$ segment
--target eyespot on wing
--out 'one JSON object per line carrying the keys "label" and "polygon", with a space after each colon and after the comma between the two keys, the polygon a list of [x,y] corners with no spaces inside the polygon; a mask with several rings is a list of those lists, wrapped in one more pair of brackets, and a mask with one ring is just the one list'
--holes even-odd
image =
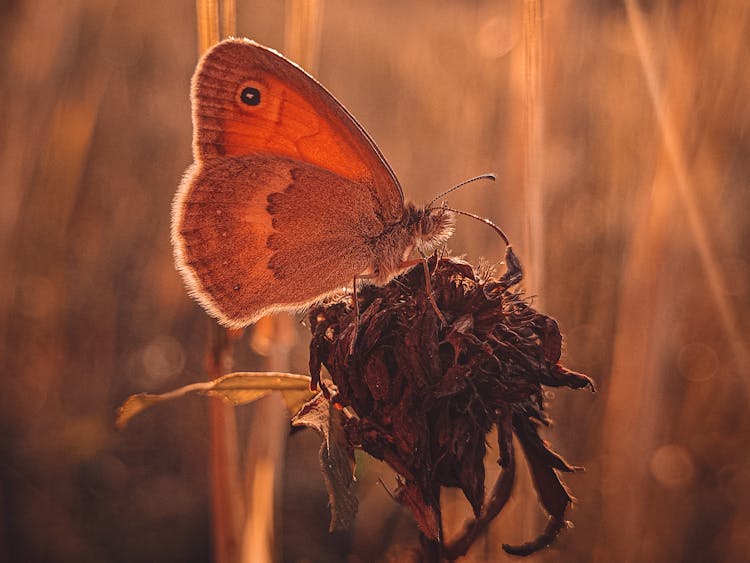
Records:
{"label": "eyespot on wing", "polygon": [[266,153],[311,163],[343,177],[369,186],[380,206],[382,217],[396,221],[403,210],[403,194],[395,175],[370,137],[345,108],[311,76],[276,52],[247,40],[229,39],[213,47],[200,61],[193,78],[192,89],[194,132],[194,153],[196,161],[218,157]]}

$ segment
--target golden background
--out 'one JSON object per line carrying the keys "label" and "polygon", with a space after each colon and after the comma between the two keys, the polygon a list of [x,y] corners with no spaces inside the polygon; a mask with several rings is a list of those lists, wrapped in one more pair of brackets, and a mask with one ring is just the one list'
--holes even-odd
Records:
{"label": "golden background", "polygon": [[[526,288],[538,308],[558,319],[565,337],[564,364],[595,377],[599,393],[550,392],[554,426],[545,435],[568,460],[588,471],[564,477],[578,501],[568,515],[576,526],[533,561],[745,562],[750,552],[750,365],[748,358],[750,320],[750,7],[746,0],[544,1],[539,35],[524,35],[526,1],[351,2],[327,0],[321,12],[318,79],[353,113],[381,147],[411,199],[424,202],[467,177],[494,170],[499,181],[465,187],[449,197],[452,206],[481,214],[503,226],[527,270]],[[205,378],[204,360],[209,322],[185,292],[172,260],[168,229],[171,198],[192,154],[188,83],[198,56],[195,3],[182,1],[4,0],[0,3],[1,190],[0,195],[0,561],[206,561],[212,559],[208,408],[202,398],[189,398],[145,412],[121,433],[114,430],[114,410],[130,393],[159,392]],[[409,515],[392,501],[376,479],[394,482],[386,467],[360,459],[360,513],[352,532],[327,534],[327,498],[317,467],[318,437],[306,430],[283,441],[273,551],[278,560],[293,562],[386,560],[415,536]],[[545,521],[526,482],[465,561],[505,561],[501,542],[518,543],[534,537]],[[289,370],[307,374],[306,328],[284,321],[288,331],[269,343],[246,337],[237,344],[237,369],[256,369],[267,355],[290,348]],[[285,3],[246,1],[238,5],[239,34],[284,50]],[[482,224],[461,218],[450,249],[495,263],[504,255],[501,241]],[[249,406],[237,410],[242,444],[263,431]],[[458,529],[466,509],[457,492],[444,497],[448,529]],[[539,75],[527,74],[529,44],[539,51]],[[489,479],[496,475],[494,449],[488,456]],[[536,78],[539,96],[528,96]]]}

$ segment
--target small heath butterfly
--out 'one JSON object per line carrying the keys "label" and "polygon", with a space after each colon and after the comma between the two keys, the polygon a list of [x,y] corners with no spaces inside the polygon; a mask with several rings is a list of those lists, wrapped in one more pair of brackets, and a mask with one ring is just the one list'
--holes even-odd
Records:
{"label": "small heath butterfly", "polygon": [[192,296],[225,327],[244,327],[270,312],[302,309],[360,278],[367,278],[382,285],[413,263],[406,260],[415,248],[427,254],[452,236],[455,214],[445,207],[419,206],[406,202],[398,180],[376,145],[349,112],[310,75],[275,51],[248,40],[231,38],[216,45],[202,57],[192,78],[193,164],[188,168],[173,203],[171,232],[176,264]]}

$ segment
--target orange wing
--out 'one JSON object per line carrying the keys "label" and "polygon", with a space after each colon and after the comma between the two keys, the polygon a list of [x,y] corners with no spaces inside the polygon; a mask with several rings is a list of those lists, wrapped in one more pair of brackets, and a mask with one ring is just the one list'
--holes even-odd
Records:
{"label": "orange wing", "polygon": [[373,262],[371,241],[403,217],[403,195],[393,173],[370,138],[340,104],[310,76],[277,53],[246,40],[228,40],[212,48],[199,63],[192,84],[195,164],[188,170],[173,203],[172,238],[176,262],[192,295],[221,323],[230,326],[247,326],[268,312],[301,308],[349,283],[353,276],[366,270]]}
{"label": "orange wing", "polygon": [[[373,260],[367,240],[381,233],[383,226],[376,218],[373,199],[349,180],[313,165],[275,156],[260,155],[217,159],[211,165],[194,169],[187,175],[175,200],[172,238],[176,262],[192,295],[213,316],[225,325],[235,327],[247,326],[266,314],[274,311],[299,309],[351,283],[352,277],[365,270]],[[326,191],[326,197],[314,197],[315,192]]]}
{"label": "orange wing", "polygon": [[249,40],[231,39],[217,45],[206,54],[198,65],[192,84],[194,135],[194,155],[196,161],[219,157],[263,153],[283,156],[317,165],[360,184],[362,189],[368,189],[376,199],[386,222],[396,222],[401,218],[403,207],[403,193],[395,175],[370,137],[342,105],[311,76],[276,52]]}

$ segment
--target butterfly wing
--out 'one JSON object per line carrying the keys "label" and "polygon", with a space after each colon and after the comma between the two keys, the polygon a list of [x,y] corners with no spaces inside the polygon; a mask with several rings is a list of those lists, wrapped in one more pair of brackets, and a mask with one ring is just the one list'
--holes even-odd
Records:
{"label": "butterfly wing", "polygon": [[398,223],[404,210],[400,185],[373,142],[344,108],[326,90],[302,70],[273,51],[246,40],[228,40],[212,48],[200,62],[193,78],[194,165],[189,169],[174,201],[172,235],[176,261],[193,296],[218,320],[228,326],[246,326],[272,310],[300,308],[347,283],[371,263],[369,240],[381,233],[387,224]]}
{"label": "butterfly wing", "polygon": [[304,162],[269,155],[251,155],[216,160],[212,166],[198,168],[185,179],[189,189],[180,190],[176,205],[181,211],[180,220],[173,223],[176,258],[191,293],[211,315],[227,326],[247,326],[265,314],[278,310],[298,309],[351,282],[353,276],[366,269],[370,261],[370,246],[365,242],[382,231],[382,223],[376,219],[374,201],[348,179]]}
{"label": "butterfly wing", "polygon": [[253,154],[260,152],[284,156],[314,164],[361,184],[371,190],[388,218],[397,220],[402,213],[403,195],[397,179],[373,141],[345,108],[311,76],[276,52],[248,40],[230,39],[217,45],[208,52],[199,64],[193,79],[194,152],[196,161],[213,157]]}

